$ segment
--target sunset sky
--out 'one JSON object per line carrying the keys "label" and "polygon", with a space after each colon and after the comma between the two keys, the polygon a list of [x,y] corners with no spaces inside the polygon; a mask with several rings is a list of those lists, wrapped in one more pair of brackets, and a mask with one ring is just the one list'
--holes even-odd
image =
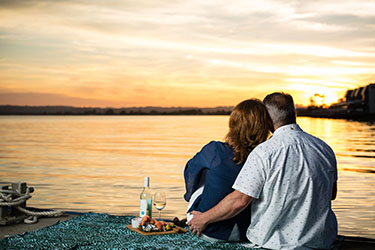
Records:
{"label": "sunset sky", "polygon": [[268,92],[283,91],[293,95],[297,104],[309,104],[309,97],[315,94],[324,94],[326,104],[335,102],[349,89],[363,86],[375,81],[375,0],[264,0],[260,1],[242,0],[191,0],[187,1],[165,0],[49,0],[0,0],[0,104],[29,105],[60,105],[112,107],[149,106],[192,106],[199,107],[232,106],[245,99],[256,97],[262,99]]}

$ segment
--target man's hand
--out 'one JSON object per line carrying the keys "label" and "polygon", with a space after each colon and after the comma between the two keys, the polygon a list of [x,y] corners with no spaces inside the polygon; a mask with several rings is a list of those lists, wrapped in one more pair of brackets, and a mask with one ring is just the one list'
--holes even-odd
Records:
{"label": "man's hand", "polygon": [[202,231],[204,231],[207,225],[207,222],[206,222],[204,213],[202,213],[198,211],[193,211],[190,213],[194,216],[193,217],[188,223],[190,229],[194,236],[196,233],[199,238],[200,236]]}

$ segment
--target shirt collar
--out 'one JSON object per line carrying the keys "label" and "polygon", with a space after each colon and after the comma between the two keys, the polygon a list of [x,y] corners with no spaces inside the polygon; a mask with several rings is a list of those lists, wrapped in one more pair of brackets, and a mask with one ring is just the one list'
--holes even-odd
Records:
{"label": "shirt collar", "polygon": [[273,135],[276,135],[292,131],[302,131],[302,129],[298,126],[300,125],[293,123],[295,124],[291,124],[285,125],[280,127],[274,131]]}

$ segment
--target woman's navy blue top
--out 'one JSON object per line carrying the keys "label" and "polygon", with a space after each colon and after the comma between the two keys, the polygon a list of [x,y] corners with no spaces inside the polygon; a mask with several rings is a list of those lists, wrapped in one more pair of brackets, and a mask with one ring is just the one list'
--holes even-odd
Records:
{"label": "woman's navy blue top", "polygon": [[[188,161],[185,167],[184,174],[186,189],[184,197],[186,201],[190,200],[192,194],[204,183],[204,188],[203,192],[196,200],[188,212],[195,210],[197,211],[204,212],[218,204],[223,198],[234,190],[232,187],[243,165],[235,163],[233,160],[234,155],[226,143],[213,141],[203,147],[201,151],[196,154],[193,158]],[[250,205],[238,215],[230,219],[210,224],[207,227],[203,232],[205,235],[219,239],[228,240],[234,225],[237,224],[239,228],[241,241],[246,241],[246,232],[250,222]]]}

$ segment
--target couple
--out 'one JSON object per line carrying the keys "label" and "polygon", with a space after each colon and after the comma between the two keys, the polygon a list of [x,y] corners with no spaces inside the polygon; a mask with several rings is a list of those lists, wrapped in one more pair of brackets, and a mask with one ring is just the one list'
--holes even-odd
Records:
{"label": "couple", "polygon": [[[274,249],[330,249],[337,235],[337,220],[331,208],[331,202],[336,196],[337,169],[335,156],[331,148],[321,140],[302,131],[296,123],[296,114],[292,97],[288,94],[274,93],[267,96],[263,102],[255,99],[243,101],[234,108],[229,118],[229,131],[225,139],[226,143],[212,141],[208,144],[187,163],[184,174],[186,187],[185,200],[189,202],[188,212],[193,215],[188,224],[192,232],[206,240],[214,242],[221,241],[250,241],[250,246]],[[270,132],[274,133],[267,141]]]}

